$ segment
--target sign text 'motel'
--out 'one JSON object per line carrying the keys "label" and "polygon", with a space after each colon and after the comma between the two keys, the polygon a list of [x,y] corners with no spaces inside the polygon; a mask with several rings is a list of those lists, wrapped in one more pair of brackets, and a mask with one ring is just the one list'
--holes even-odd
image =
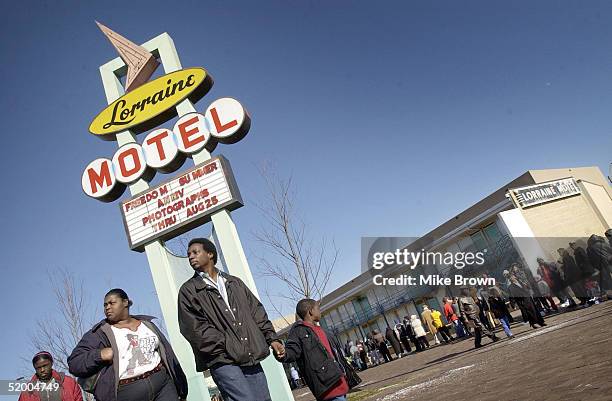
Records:
{"label": "sign text 'motel'", "polygon": [[120,147],[111,159],[101,158],[92,161],[85,169],[82,176],[82,188],[87,195],[105,202],[115,201],[123,193],[127,185],[142,178],[148,181],[154,176],[156,170],[166,173],[176,171],[184,162],[186,157],[200,151],[205,147],[210,151],[216,146],[217,142],[233,143],[245,136],[250,127],[250,118],[238,101],[230,98],[223,98],[217,100],[210,105],[205,114],[189,113],[178,119],[173,129],[155,129],[146,136],[142,144],[132,143]]}

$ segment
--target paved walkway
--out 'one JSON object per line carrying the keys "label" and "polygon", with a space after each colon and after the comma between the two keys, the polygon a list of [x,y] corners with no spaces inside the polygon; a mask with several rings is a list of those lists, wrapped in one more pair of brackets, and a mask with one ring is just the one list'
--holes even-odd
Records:
{"label": "paved walkway", "polygon": [[[514,339],[506,339],[503,331],[496,334],[505,340],[493,344],[485,336],[482,349],[474,349],[472,339],[435,347],[427,351],[411,355],[359,373],[364,382],[349,394],[349,401],[394,401],[407,400],[422,401],[441,400],[498,401],[581,400],[585,401],[612,400],[612,301],[608,301],[599,305],[555,315],[545,319],[548,327],[531,329],[528,324],[516,324],[512,326]],[[314,401],[313,397],[307,388],[294,391],[295,401]]]}

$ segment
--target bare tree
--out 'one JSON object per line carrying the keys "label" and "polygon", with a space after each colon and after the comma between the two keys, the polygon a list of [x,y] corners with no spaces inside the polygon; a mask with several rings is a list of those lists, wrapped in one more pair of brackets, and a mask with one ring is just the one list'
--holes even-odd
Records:
{"label": "bare tree", "polygon": [[[292,178],[284,179],[263,166],[260,172],[265,181],[268,193],[268,199],[263,203],[256,205],[268,223],[261,229],[253,233],[254,238],[272,252],[267,255],[255,255],[260,265],[260,271],[263,276],[276,278],[287,285],[287,291],[277,294],[278,297],[294,301],[304,298],[320,299],[323,295],[338,257],[339,252],[333,241],[329,241],[324,238],[316,242],[309,238],[306,224],[297,214],[295,208],[295,193],[292,188]],[[271,304],[275,304],[271,299],[270,293],[266,292]]]}
{"label": "bare tree", "polygon": [[51,287],[57,307],[57,313],[37,320],[35,332],[30,335],[30,340],[34,353],[43,350],[50,352],[54,359],[54,365],[60,368],[59,370],[68,371],[67,358],[83,335],[92,325],[95,320],[95,311],[90,308],[86,300],[83,281],[76,279],[74,274],[64,269],[60,269],[52,274],[48,273]]}

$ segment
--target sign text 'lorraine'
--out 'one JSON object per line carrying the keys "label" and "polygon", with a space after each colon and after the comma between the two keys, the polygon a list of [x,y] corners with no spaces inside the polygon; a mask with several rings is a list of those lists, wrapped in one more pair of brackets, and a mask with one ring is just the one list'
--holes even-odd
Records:
{"label": "sign text 'lorraine'", "polygon": [[93,134],[107,140],[113,140],[116,133],[129,129],[136,133],[146,131],[163,123],[176,115],[175,106],[185,99],[195,102],[203,97],[211,88],[213,80],[203,68],[188,68],[169,73],[132,90],[110,104],[96,116],[90,125],[89,130]]}
{"label": "sign text 'lorraine'", "polygon": [[158,239],[168,240],[210,220],[211,214],[221,209],[233,210],[242,206],[243,203],[228,162],[223,156],[218,156],[187,171],[173,179],[156,187],[143,192],[121,203],[121,210],[125,227],[128,237],[130,248],[142,252],[146,244]]}

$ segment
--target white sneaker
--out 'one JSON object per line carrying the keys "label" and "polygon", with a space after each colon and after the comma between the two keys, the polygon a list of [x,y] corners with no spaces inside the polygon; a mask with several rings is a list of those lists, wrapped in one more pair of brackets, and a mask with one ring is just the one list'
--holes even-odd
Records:
{"label": "white sneaker", "polygon": [[567,301],[563,302],[561,305],[560,303],[560,307],[565,308],[567,308],[569,305],[569,301]]}

